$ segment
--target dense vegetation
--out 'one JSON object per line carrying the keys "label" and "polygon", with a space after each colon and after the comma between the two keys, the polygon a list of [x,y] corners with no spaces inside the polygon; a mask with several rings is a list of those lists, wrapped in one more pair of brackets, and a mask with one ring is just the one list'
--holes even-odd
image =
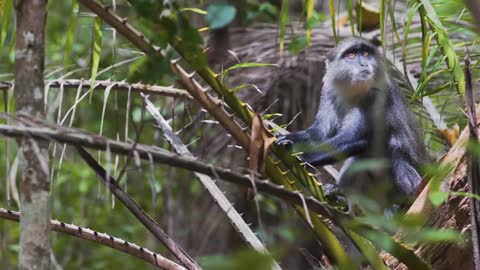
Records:
{"label": "dense vegetation", "polygon": [[[471,107],[465,107],[465,98],[477,88],[479,50],[474,1],[462,1],[454,0],[381,1],[371,4],[352,1],[268,1],[252,0],[230,1],[95,1],[91,0],[49,1],[45,34],[45,90],[42,96],[45,119],[24,119],[14,114],[19,103],[13,90],[18,54],[16,49],[18,17],[13,0],[0,0],[0,65],[1,113],[0,177],[5,180],[0,186],[0,229],[2,269],[14,269],[18,266],[20,226],[10,221],[15,215],[2,208],[18,211],[22,189],[20,182],[24,162],[17,145],[21,136],[50,141],[48,169],[51,193],[51,219],[71,224],[56,223],[58,233],[51,233],[52,268],[61,269],[157,269],[152,251],[190,269],[197,263],[204,269],[316,269],[326,268],[353,269],[357,263],[337,239],[353,241],[373,269],[401,269],[400,261],[410,269],[442,269],[454,265],[473,266],[478,244],[470,235],[478,235],[476,226],[470,226],[469,198],[479,198],[474,184],[478,179],[478,143],[467,143],[469,121],[475,121]],[[331,182],[337,172],[335,167],[310,169],[286,149],[272,144],[273,135],[308,127],[316,112],[324,69],[323,56],[340,38],[359,34],[379,45],[395,79],[399,82],[421,124],[432,161],[423,171],[425,182],[410,210],[410,215],[400,214],[391,219],[368,213],[358,218],[344,212],[343,203],[324,196],[322,184]],[[163,230],[183,251],[173,250],[159,230]],[[363,198],[364,203],[375,209],[376,203]],[[147,218],[137,206],[153,219]]]}

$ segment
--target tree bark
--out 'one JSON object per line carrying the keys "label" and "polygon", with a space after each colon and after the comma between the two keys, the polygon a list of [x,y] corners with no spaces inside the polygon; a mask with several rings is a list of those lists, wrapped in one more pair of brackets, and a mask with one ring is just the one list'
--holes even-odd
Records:
{"label": "tree bark", "polygon": [[[25,137],[18,140],[21,169],[20,196],[21,222],[19,265],[19,269],[33,269],[46,270],[50,269],[50,188],[49,169],[48,142]],[[45,119],[45,111],[43,102],[44,96],[44,80],[43,76],[44,66],[44,53],[46,14],[46,0],[17,0],[15,5],[17,20],[16,30],[15,91],[16,109],[18,114],[24,114],[41,119]]]}
{"label": "tree bark", "polygon": [[[467,236],[468,241],[465,246],[457,243],[421,243],[415,247],[415,253],[420,257],[431,263],[432,269],[438,270],[461,269],[474,269],[475,266],[470,238],[470,230],[471,226],[470,217],[470,209],[469,198],[452,194],[448,198],[443,204],[436,208],[431,205],[427,196],[428,192],[428,185],[418,197],[409,212],[418,214],[422,214],[428,217],[428,221],[427,226],[439,229],[453,229],[461,232]],[[444,158],[442,158],[442,164],[449,164],[455,167],[451,173],[444,181],[441,186],[441,190],[445,192],[468,192],[467,169],[467,162],[465,154],[465,144],[469,136],[468,127],[465,128],[460,137]],[[404,270],[409,269],[390,255],[385,255],[384,259],[389,269]],[[480,110],[477,110],[477,119],[480,115]]]}

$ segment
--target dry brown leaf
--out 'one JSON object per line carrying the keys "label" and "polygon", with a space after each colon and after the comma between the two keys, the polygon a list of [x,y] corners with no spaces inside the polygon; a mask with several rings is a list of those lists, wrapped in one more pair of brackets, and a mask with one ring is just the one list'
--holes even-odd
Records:
{"label": "dry brown leaf", "polygon": [[[258,175],[265,175],[265,161],[268,155],[268,151],[271,145],[275,140],[274,136],[266,127],[260,115],[256,114],[255,115],[252,122],[250,141],[249,152],[249,169],[254,173]],[[249,189],[249,193],[253,192],[253,190]]]}
{"label": "dry brown leaf", "polygon": [[453,145],[457,140],[460,135],[460,129],[458,124],[454,124],[452,128],[449,128],[442,130],[441,131],[442,136],[445,138],[450,145]]}

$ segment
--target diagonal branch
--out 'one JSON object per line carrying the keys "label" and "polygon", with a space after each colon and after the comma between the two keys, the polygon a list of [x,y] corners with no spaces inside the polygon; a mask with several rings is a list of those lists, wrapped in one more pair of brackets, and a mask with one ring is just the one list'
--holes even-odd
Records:
{"label": "diagonal branch", "polygon": [[[226,215],[230,222],[248,244],[257,251],[267,254],[269,254],[267,250],[248,225],[226,197],[220,188],[215,183],[213,179],[206,175],[199,173],[194,173],[195,175],[210,194],[214,200]],[[161,130],[166,139],[168,140],[178,154],[189,157],[194,157],[176,134],[172,130],[167,122],[148,98],[148,97],[142,94],[147,109],[154,118],[156,123]],[[274,269],[281,270],[280,266],[275,262]]]}
{"label": "diagonal branch", "polygon": [[[72,224],[65,223],[57,220],[51,220],[50,222],[51,230],[63,233],[100,244],[139,258],[157,267],[168,270],[187,270],[185,268],[159,254],[137,245],[116,237]],[[20,218],[20,213],[18,212],[2,208],[0,208],[0,218],[16,222],[19,222]]]}
{"label": "diagonal branch", "polygon": [[139,205],[118,185],[116,180],[106,172],[106,170],[94,159],[92,155],[85,150],[82,146],[76,145],[75,147],[80,155],[90,167],[108,187],[109,189],[128,209],[157,239],[161,241],[170,252],[185,266],[190,270],[201,270],[200,266],[174,241],[169,237],[151,217],[147,215]]}

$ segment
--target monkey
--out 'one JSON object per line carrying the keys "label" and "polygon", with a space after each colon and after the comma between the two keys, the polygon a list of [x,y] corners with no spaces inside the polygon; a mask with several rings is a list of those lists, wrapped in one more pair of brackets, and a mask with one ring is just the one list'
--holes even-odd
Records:
{"label": "monkey", "polygon": [[304,130],[281,136],[277,139],[276,144],[283,145],[299,145],[308,150],[299,156],[302,160],[314,166],[321,166],[345,160],[340,170],[336,184],[349,200],[349,195],[363,195],[376,201],[383,210],[397,208],[415,193],[421,182],[421,177],[418,171],[427,159],[427,153],[414,115],[407,105],[407,101],[400,88],[390,77],[383,64],[383,59],[378,50],[372,43],[362,37],[351,37],[340,42],[326,56],[326,67],[318,112],[312,125]]}

